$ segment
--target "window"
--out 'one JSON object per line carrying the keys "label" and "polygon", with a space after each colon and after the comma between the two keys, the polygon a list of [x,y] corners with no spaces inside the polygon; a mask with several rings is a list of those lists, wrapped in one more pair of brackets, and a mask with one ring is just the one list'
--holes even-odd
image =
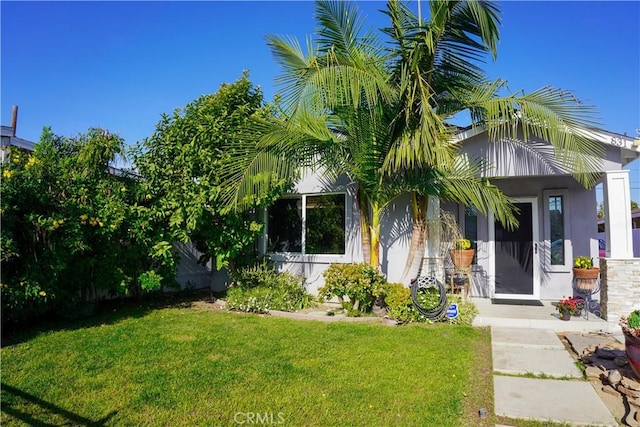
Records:
{"label": "window", "polygon": [[464,237],[471,241],[471,248],[476,250],[472,263],[477,265],[477,241],[478,237],[477,214],[477,209],[474,207],[464,207]]}
{"label": "window", "polygon": [[288,197],[277,200],[268,211],[267,235],[268,239],[267,250],[272,253],[277,252],[284,252],[308,254],[345,254],[346,194],[330,194],[328,195],[305,195],[294,197]]}
{"label": "window", "polygon": [[543,192],[544,198],[544,222],[545,226],[544,257],[544,264],[548,271],[570,271],[572,266],[571,255],[569,211],[569,204],[568,206],[569,195],[568,190],[546,190]]}
{"label": "window", "polygon": [[564,229],[563,196],[561,195],[548,196],[549,221],[550,235],[550,257],[551,265],[565,265],[565,233]]}

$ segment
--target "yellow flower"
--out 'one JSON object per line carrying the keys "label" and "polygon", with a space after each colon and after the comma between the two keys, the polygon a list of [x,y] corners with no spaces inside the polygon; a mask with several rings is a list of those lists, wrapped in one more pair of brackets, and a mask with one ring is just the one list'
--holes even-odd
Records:
{"label": "yellow flower", "polygon": [[14,173],[13,171],[6,169],[3,172],[3,177],[8,179],[11,178]]}
{"label": "yellow flower", "polygon": [[19,164],[20,160],[19,156],[14,155],[12,159],[13,162],[17,164],[18,162]]}
{"label": "yellow flower", "polygon": [[45,291],[41,291],[40,290],[39,295],[43,297],[46,296],[46,292]]}
{"label": "yellow flower", "polygon": [[82,214],[80,217],[81,221],[86,221],[88,219],[88,215],[86,214]]}
{"label": "yellow flower", "polygon": [[38,159],[34,157],[30,157],[27,163],[25,164],[25,168],[28,169],[33,166],[40,162],[39,161]]}
{"label": "yellow flower", "polygon": [[147,195],[145,196],[147,200],[149,200],[153,197],[149,194],[145,194]]}
{"label": "yellow flower", "polygon": [[54,219],[53,224],[54,229],[60,228],[59,227],[59,223],[56,219],[55,221]]}
{"label": "yellow flower", "polygon": [[124,187],[121,187],[120,191],[122,192],[126,192],[127,188],[126,190],[126,187],[122,186]]}

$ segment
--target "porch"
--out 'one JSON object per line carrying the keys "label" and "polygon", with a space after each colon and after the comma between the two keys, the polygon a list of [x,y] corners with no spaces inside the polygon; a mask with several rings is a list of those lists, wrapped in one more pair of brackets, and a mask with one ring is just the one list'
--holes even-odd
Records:
{"label": "porch", "polygon": [[571,321],[563,321],[559,319],[559,314],[554,305],[555,301],[541,301],[542,306],[493,304],[490,298],[471,297],[471,301],[475,304],[479,312],[473,322],[473,326],[482,326],[524,328],[547,329],[557,332],[563,331],[584,332],[600,332],[611,333],[615,335],[621,335],[620,326],[615,322],[607,322],[590,312],[588,321],[584,316],[572,316]]}

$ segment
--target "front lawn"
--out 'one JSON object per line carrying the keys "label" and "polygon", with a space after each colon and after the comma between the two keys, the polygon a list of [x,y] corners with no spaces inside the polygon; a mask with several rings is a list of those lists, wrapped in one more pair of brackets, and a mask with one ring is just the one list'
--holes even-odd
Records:
{"label": "front lawn", "polygon": [[379,324],[325,323],[185,308],[166,308],[155,310],[129,309],[99,317],[81,326],[41,334],[2,348],[2,426],[23,424],[80,425],[99,423],[106,425],[222,425],[259,424],[301,426],[381,426],[385,425],[458,426],[473,421],[468,408],[477,404],[472,394],[480,388],[475,373],[479,349],[486,351],[490,338],[488,332],[467,327],[444,325],[416,325],[388,327]]}

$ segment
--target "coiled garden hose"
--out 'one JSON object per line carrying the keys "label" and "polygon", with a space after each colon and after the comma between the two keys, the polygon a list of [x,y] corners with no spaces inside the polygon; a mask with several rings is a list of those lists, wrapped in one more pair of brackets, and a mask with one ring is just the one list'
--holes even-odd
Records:
{"label": "coiled garden hose", "polygon": [[[443,284],[433,277],[429,276],[420,276],[413,280],[412,279],[411,290],[411,297],[414,305],[419,313],[428,319],[434,321],[440,319],[444,314],[448,306],[446,290]],[[429,289],[430,288],[438,288],[439,292],[439,299],[438,303],[430,307],[424,307],[418,298],[419,293]]]}

